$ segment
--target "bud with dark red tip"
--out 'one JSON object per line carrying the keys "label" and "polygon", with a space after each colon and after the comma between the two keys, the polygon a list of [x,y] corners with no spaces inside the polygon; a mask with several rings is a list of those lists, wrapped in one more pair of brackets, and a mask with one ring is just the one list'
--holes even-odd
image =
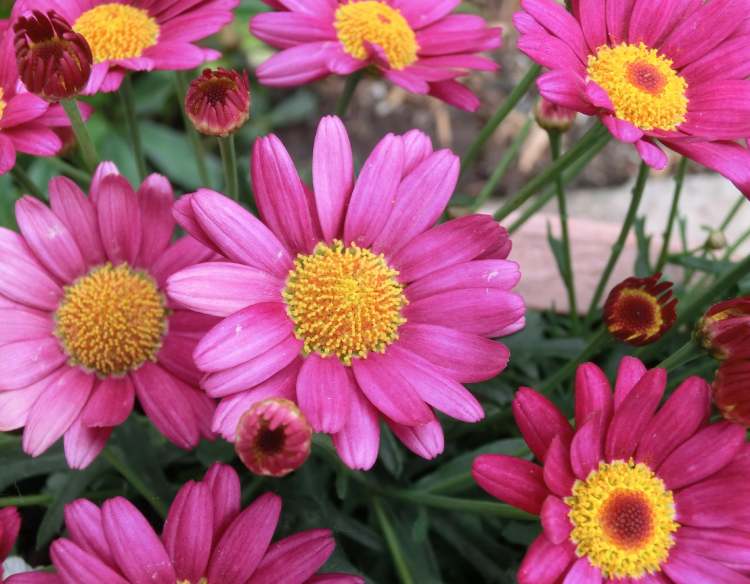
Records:
{"label": "bud with dark red tip", "polygon": [[199,132],[208,135],[225,137],[239,129],[249,119],[250,107],[250,94],[248,77],[246,71],[241,75],[236,71],[219,68],[214,70],[207,69],[197,78],[191,82],[185,98],[185,109],[189,118]]}
{"label": "bud with dark red tip", "polygon": [[542,97],[538,101],[534,110],[535,118],[539,126],[546,130],[556,130],[560,132],[566,132],[571,128],[576,118],[577,112],[563,107],[549,101]]}
{"label": "bud with dark red tip", "polygon": [[716,358],[721,360],[734,359],[750,359],[750,295],[719,303],[711,307],[705,314],[696,328],[696,335],[702,346]]}

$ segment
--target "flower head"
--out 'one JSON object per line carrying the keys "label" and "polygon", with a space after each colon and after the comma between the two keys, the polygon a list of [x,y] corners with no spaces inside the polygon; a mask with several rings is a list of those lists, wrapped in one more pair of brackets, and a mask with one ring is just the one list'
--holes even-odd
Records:
{"label": "flower head", "polygon": [[717,359],[750,359],[750,297],[742,297],[718,303],[710,308],[698,324],[696,331],[697,337],[704,347]]}
{"label": "flower head", "polygon": [[316,1],[311,3],[311,9],[302,4],[265,1],[277,11],[254,16],[250,23],[251,32],[264,41],[283,50],[261,65],[257,71],[260,82],[272,86],[297,86],[331,74],[346,75],[372,66],[386,78],[410,92],[431,95],[459,108],[474,111],[480,106],[477,97],[455,79],[473,70],[496,71],[497,64],[474,53],[497,49],[501,43],[501,29],[489,27],[479,16],[451,14],[457,2],[442,2],[428,10],[420,0],[376,0]]}
{"label": "flower head", "polygon": [[676,311],[677,299],[672,296],[672,282],[660,282],[661,274],[656,274],[648,278],[628,278],[611,290],[604,307],[604,321],[610,333],[622,341],[635,346],[640,346],[652,343],[661,338],[673,325],[676,319]]}
{"label": "flower head", "polygon": [[[614,137],[623,142],[633,144],[644,162],[657,169],[666,167],[668,160],[659,143],[724,175],[750,197],[750,152],[744,142],[750,135],[750,83],[745,59],[739,66],[732,59],[744,45],[747,28],[745,21],[749,6],[746,1],[710,3],[657,0],[641,7],[630,0],[615,2],[610,0],[572,1],[572,15],[556,0],[521,0],[522,11],[515,15],[514,22],[520,34],[518,47],[532,59],[549,70],[537,82],[541,95],[557,105],[588,115],[597,115]],[[655,14],[663,15],[656,21],[651,17]]]}
{"label": "flower head", "polygon": [[577,115],[576,111],[561,106],[542,97],[540,97],[534,109],[535,118],[539,126],[546,130],[555,130],[561,132],[566,132],[571,128]]}
{"label": "flower head", "polygon": [[520,389],[512,407],[523,436],[540,464],[509,456],[489,454],[475,458],[472,475],[481,487],[495,497],[529,513],[540,515],[543,531],[527,552],[518,573],[519,584],[550,584],[563,581],[687,584],[702,582],[743,582],[750,565],[745,553],[749,536],[743,531],[750,513],[746,475],[750,466],[750,450],[743,428],[727,421],[710,424],[710,386],[700,378],[689,378],[659,407],[667,382],[666,371],[659,369],[647,370],[639,360],[627,357],[621,361],[614,392],[603,372],[590,362],[578,368],[575,389],[575,429],[549,399],[529,388]]}
{"label": "flower head", "polygon": [[293,402],[282,398],[272,398],[257,403],[241,416],[238,424],[235,443],[235,450],[246,467],[255,474],[278,477],[284,476],[300,467],[309,456],[311,447],[312,429],[303,414]]}
{"label": "flower head", "polygon": [[28,195],[16,203],[16,217],[21,234],[0,228],[0,243],[6,268],[0,275],[0,320],[5,323],[0,336],[0,430],[6,431],[24,427],[23,446],[26,452],[36,457],[64,434],[66,459],[73,468],[88,466],[102,448],[113,429],[128,417],[137,394],[141,407],[165,436],[184,449],[196,445],[202,435],[208,437],[213,404],[197,386],[200,376],[189,356],[201,333],[210,329],[217,321],[167,301],[163,288],[167,277],[181,267],[212,258],[213,252],[189,237],[171,243],[175,223],[172,217],[173,193],[169,182],[160,175],[150,175],[136,192],[111,163],[102,163],[94,176],[89,198],[68,178],[53,178],[49,187],[51,208]]}
{"label": "flower head", "polygon": [[429,459],[443,451],[443,433],[432,407],[460,420],[474,422],[484,415],[480,404],[462,384],[492,378],[505,368],[509,354],[506,346],[491,340],[523,329],[525,309],[522,298],[512,292],[520,277],[518,265],[506,259],[511,248],[507,233],[490,216],[470,215],[435,226],[451,196],[458,177],[458,158],[447,150],[434,152],[428,138],[419,131],[383,138],[354,180],[352,154],[347,132],[337,117],[323,118],[315,140],[312,189],[302,182],[286,149],[275,136],[257,139],[252,158],[252,180],[262,221],[219,193],[203,190],[181,198],[175,210],[178,222],[197,238],[221,253],[227,261],[200,264],[170,277],[167,292],[176,303],[225,319],[203,338],[193,354],[198,367],[207,373],[202,385],[210,396],[221,398],[213,428],[232,441],[241,415],[254,403],[273,396],[294,400],[316,431],[330,433],[343,460],[353,468],[371,468],[377,457],[381,416],[407,447]]}
{"label": "flower head", "polygon": [[[181,488],[171,506],[160,538],[143,515],[126,499],[119,497],[106,501],[100,508],[88,500],[80,499],[65,506],[65,519],[69,537],[56,540],[50,548],[54,566],[64,582],[79,582],[81,573],[92,574],[91,582],[132,584],[151,582],[190,584],[243,584],[247,582],[284,582],[288,584],[303,584],[314,581],[316,573],[334,550],[335,544],[330,530],[316,529],[302,532],[271,543],[281,510],[281,498],[270,493],[259,496],[247,509],[241,510],[239,476],[231,467],[215,463],[200,482],[190,481]],[[363,584],[362,578],[341,574],[325,574],[331,584]]]}
{"label": "flower head", "polygon": [[207,61],[218,58],[219,54],[215,51],[199,47],[195,43],[215,33],[232,20],[232,10],[239,4],[239,0],[205,0],[185,2],[170,0],[98,0],[90,2],[60,2],[56,0],[18,0],[14,9],[18,15],[29,9],[44,11],[55,10],[86,40],[92,51],[94,64],[91,77],[84,91],[88,94],[117,91],[127,71],[173,70],[192,69]]}
{"label": "flower head", "polygon": [[31,15],[18,17],[13,26],[16,56],[20,78],[29,91],[49,101],[56,101],[76,96],[86,85],[90,77],[93,58],[89,45],[81,35],[73,31],[69,23],[53,10],[46,13],[36,10]]}
{"label": "flower head", "polygon": [[744,359],[725,361],[720,365],[713,383],[713,394],[714,402],[725,418],[729,420],[750,427],[750,360]]}
{"label": "flower head", "polygon": [[189,118],[198,131],[204,134],[216,136],[226,136],[236,131],[248,120],[250,111],[250,93],[248,77],[245,71],[241,76],[237,71],[220,68],[215,70],[205,69],[202,74],[191,82],[185,98],[185,109]]}

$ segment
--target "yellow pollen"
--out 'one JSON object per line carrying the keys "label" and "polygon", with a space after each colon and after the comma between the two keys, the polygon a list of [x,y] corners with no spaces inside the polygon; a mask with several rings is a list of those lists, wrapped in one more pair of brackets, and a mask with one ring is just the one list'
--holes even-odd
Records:
{"label": "yellow pollen", "polygon": [[647,465],[631,460],[627,462],[620,460],[609,463],[600,462],[598,470],[591,472],[585,481],[577,480],[573,488],[573,495],[564,499],[570,509],[569,517],[574,527],[570,536],[579,557],[586,557],[591,564],[600,569],[605,577],[610,579],[627,578],[639,578],[648,573],[657,573],[668,557],[670,548],[675,544],[672,534],[681,527],[675,520],[675,511],[673,495]]}
{"label": "yellow pollen", "polygon": [[378,46],[384,53],[392,69],[401,70],[416,62],[419,48],[414,31],[398,9],[392,7],[382,1],[374,0],[352,1],[341,5],[336,11],[334,25],[345,52],[357,59],[363,60],[369,57],[368,43]]}
{"label": "yellow pollen", "polygon": [[189,580],[183,580],[177,581],[177,583],[175,584],[208,584],[208,581],[206,577],[202,577],[201,579],[194,583]]}
{"label": "yellow pollen", "polygon": [[0,86],[0,120],[1,120],[4,114],[5,109],[7,105],[6,101],[2,98],[4,98],[4,92],[2,88]]}
{"label": "yellow pollen", "polygon": [[642,335],[648,338],[655,336],[661,331],[664,321],[662,314],[662,308],[658,298],[641,289],[623,289],[620,293],[616,304],[613,309],[613,313],[618,317],[608,326],[610,332],[615,333],[627,328],[635,330],[628,340],[634,339]]}
{"label": "yellow pollen", "polygon": [[72,364],[79,365],[102,376],[120,375],[140,367],[145,361],[154,361],[167,328],[167,312],[164,299],[151,277],[124,264],[114,267],[109,263],[94,269],[65,288],[64,297],[55,314],[56,324],[55,334],[60,340]]}
{"label": "yellow pollen", "polygon": [[113,2],[99,5],[81,14],[73,25],[73,29],[84,37],[90,45],[95,63],[100,63],[107,60],[122,59],[140,57],[144,50],[156,44],[161,29],[155,19],[149,16],[147,11],[130,5]]}
{"label": "yellow pollen", "polygon": [[304,353],[309,354],[315,352],[323,356],[336,356],[347,365],[351,365],[353,357],[365,358],[370,352],[383,352],[388,345],[398,338],[398,329],[405,321],[400,312],[407,303],[402,286],[397,280],[398,272],[389,267],[383,256],[352,244],[346,248],[341,241],[335,240],[331,246],[320,242],[311,255],[298,255],[289,276],[283,294],[290,317],[294,323],[296,337],[304,342]]}
{"label": "yellow pollen", "polygon": [[631,123],[642,130],[675,130],[686,118],[688,103],[686,95],[687,83],[672,67],[672,61],[642,43],[635,45],[624,43],[614,47],[601,46],[594,55],[589,56],[587,73],[590,79],[598,84],[606,91],[614,106],[616,116]]}

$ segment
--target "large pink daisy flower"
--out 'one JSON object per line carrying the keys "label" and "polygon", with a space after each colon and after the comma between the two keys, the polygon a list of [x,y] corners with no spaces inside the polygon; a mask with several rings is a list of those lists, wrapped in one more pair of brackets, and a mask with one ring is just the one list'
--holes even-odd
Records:
{"label": "large pink daisy flower", "polygon": [[353,175],[351,146],[341,120],[327,116],[318,127],[313,156],[313,190],[302,183],[287,151],[275,135],[256,140],[252,158],[253,187],[263,222],[221,194],[205,190],[181,198],[176,205],[177,221],[189,232],[224,255],[229,262],[202,263],[175,274],[168,280],[168,293],[175,303],[225,319],[200,342],[194,354],[197,366],[208,374],[201,383],[210,396],[221,398],[212,427],[232,441],[240,417],[253,403],[271,396],[295,400],[316,431],[330,433],[343,460],[352,468],[370,469],[378,456],[379,419],[381,415],[404,444],[422,457],[432,458],[443,450],[443,433],[431,407],[459,420],[474,422],[484,416],[481,405],[461,383],[482,381],[503,371],[509,356],[506,346],[486,338],[505,336],[523,328],[525,310],[522,298],[511,291],[521,277],[516,263],[505,260],[511,248],[507,233],[490,216],[470,215],[435,226],[451,196],[458,177],[458,158],[446,150],[433,152],[429,139],[419,131],[385,137],[366,161],[356,182]]}
{"label": "large pink daisy flower", "polygon": [[233,19],[233,8],[239,4],[239,0],[19,0],[14,8],[14,14],[20,14],[31,9],[45,11],[54,10],[69,22],[73,28],[87,40],[92,50],[94,62],[90,79],[84,93],[93,94],[99,91],[109,92],[118,90],[126,71],[175,70],[192,69],[221,56],[218,52],[197,46],[196,42],[214,34]]}
{"label": "large pink daisy flower", "polygon": [[317,529],[298,533],[270,544],[281,512],[281,498],[271,493],[260,496],[247,509],[241,510],[240,480],[232,467],[216,464],[207,472],[203,481],[187,483],[180,489],[170,509],[160,538],[142,515],[128,500],[120,497],[108,500],[99,508],[88,500],[80,499],[66,506],[65,516],[69,537],[56,540],[51,547],[52,560],[63,584],[249,584],[364,584],[360,577],[342,574],[315,574],[334,550],[335,543],[329,530]]}
{"label": "large pink daisy flower", "polygon": [[656,141],[721,173],[733,182],[746,194],[750,194],[750,154],[745,146],[736,142],[750,137],[750,62],[748,51],[750,2],[746,0],[713,0],[709,2],[694,0],[573,0],[573,15],[554,0],[522,0],[523,10],[513,19],[520,33],[519,48],[538,63],[552,69],[538,80],[539,91],[550,101],[585,114],[598,115],[616,139],[634,144],[643,160],[653,167],[663,168],[668,160]]}
{"label": "large pink daisy flower", "polygon": [[659,407],[668,378],[664,369],[647,370],[640,361],[626,356],[620,364],[614,394],[604,373],[593,364],[584,364],[578,370],[575,388],[575,430],[551,402],[531,389],[521,387],[513,404],[514,416],[528,446],[542,465],[505,455],[481,455],[474,461],[473,474],[480,486],[494,496],[514,506],[541,517],[543,532],[528,550],[518,574],[520,584],[623,584],[697,584],[701,583],[750,584],[750,489],[747,478],[750,467],[750,450],[743,427],[727,422],[710,424],[710,388],[700,377],[689,378]]}
{"label": "large pink daisy flower", "polygon": [[373,65],[388,79],[411,92],[432,95],[454,106],[471,111],[478,109],[479,101],[473,93],[454,79],[473,70],[496,71],[496,63],[475,53],[497,49],[501,44],[501,29],[488,27],[484,19],[473,15],[451,15],[461,0],[309,0],[302,2],[295,0],[263,0],[279,11],[256,15],[250,22],[251,33],[273,46],[284,49],[259,67],[257,73],[260,83],[283,87],[300,85],[331,74],[347,75]]}
{"label": "large pink daisy flower", "polygon": [[0,227],[0,354],[0,432],[24,427],[23,449],[36,457],[64,434],[65,457],[73,468],[86,467],[100,451],[114,427],[122,423],[132,410],[135,396],[158,429],[179,447],[195,447],[201,436],[211,436],[209,427],[214,405],[198,387],[199,373],[192,364],[191,354],[199,337],[215,324],[215,319],[170,306],[161,290],[168,276],[183,267],[211,258],[213,253],[190,237],[171,243],[174,226],[172,215],[173,193],[168,181],[160,175],[150,175],[136,192],[111,163],[102,163],[95,174],[88,199],[71,180],[61,177],[51,180],[49,190],[51,209],[33,197],[24,197],[16,204],[16,217],[21,235]]}

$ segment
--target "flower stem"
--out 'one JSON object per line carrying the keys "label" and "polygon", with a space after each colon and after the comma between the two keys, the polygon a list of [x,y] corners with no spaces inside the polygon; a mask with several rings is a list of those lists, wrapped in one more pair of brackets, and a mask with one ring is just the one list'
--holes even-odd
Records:
{"label": "flower stem", "polygon": [[337,116],[343,118],[347,113],[357,87],[364,74],[364,70],[360,69],[347,77],[344,89],[337,102],[336,109],[335,111]]}
{"label": "flower stem", "polygon": [[0,508],[11,506],[19,507],[38,506],[47,506],[53,503],[55,499],[52,495],[44,494],[37,494],[35,495],[24,495],[5,497],[0,497]]}
{"label": "flower stem", "polygon": [[704,354],[700,351],[692,339],[679,349],[656,366],[671,371],[696,359],[702,356]]}
{"label": "flower stem", "polygon": [[559,385],[564,383],[570,379],[575,373],[579,365],[593,357],[612,342],[612,338],[605,326],[601,327],[589,341],[588,345],[584,348],[578,356],[568,362],[551,377],[541,384],[538,391],[544,394],[548,394]]}
{"label": "flower stem", "polygon": [[678,167],[675,177],[675,184],[672,203],[668,220],[664,234],[662,247],[654,272],[661,272],[666,264],[668,259],[670,244],[679,206],[680,197],[682,192],[688,159],[683,157]]}
{"label": "flower stem", "polygon": [[632,192],[631,202],[619,236],[613,247],[607,264],[601,276],[595,292],[591,301],[586,319],[586,323],[593,321],[601,299],[608,284],[611,276],[623,250],[628,236],[635,221],[638,209],[641,202],[650,170],[647,164],[642,162],[640,167],[638,176]]}
{"label": "flower stem", "polygon": [[188,81],[184,71],[177,71],[175,78],[176,90],[178,101],[178,106],[182,115],[185,129],[191,142],[194,151],[198,173],[203,186],[210,186],[209,176],[206,161],[205,149],[201,138],[192,123],[187,116],[184,105],[185,97],[188,85]]}
{"label": "flower stem", "polygon": [[86,166],[88,171],[93,172],[98,162],[98,155],[94,144],[78,108],[77,103],[75,99],[65,99],[60,102],[70,121]]}
{"label": "flower stem", "polygon": [[166,518],[168,512],[168,508],[164,501],[156,494],[149,487],[115,450],[112,446],[106,446],[102,452],[102,457],[134,487],[151,505],[159,514],[162,518]]}
{"label": "flower stem", "polygon": [[445,509],[458,512],[474,513],[486,516],[491,516],[512,519],[535,521],[537,517],[506,504],[488,501],[468,499],[432,494],[422,491],[414,491],[395,489],[384,489],[382,493],[386,496],[434,508]]}
{"label": "flower stem", "polygon": [[523,78],[516,86],[507,98],[498,108],[482,129],[462,159],[461,164],[461,174],[463,174],[473,163],[483,147],[497,128],[505,119],[528,91],[541,72],[541,66],[534,64],[528,71]]}
{"label": "flower stem", "polygon": [[147,173],[146,161],[144,155],[141,137],[136,117],[135,106],[135,100],[131,77],[126,75],[121,86],[121,94],[127,121],[131,142],[141,182],[145,177]]}
{"label": "flower stem", "polygon": [[382,503],[378,497],[371,497],[372,505],[379,524],[387,545],[391,554],[397,572],[402,584],[417,584],[412,575],[391,520],[383,507]]}
{"label": "flower stem", "polygon": [[733,221],[743,206],[747,204],[747,197],[741,195],[722,222],[719,228],[720,232],[726,230]]}
{"label": "flower stem", "polygon": [[39,199],[44,201],[45,197],[41,190],[31,179],[26,172],[20,165],[16,164],[11,170],[11,174],[16,183],[20,186],[22,190],[26,190],[30,194]]}
{"label": "flower stem", "polygon": [[239,201],[239,189],[236,154],[234,136],[235,135],[231,134],[225,137],[219,137],[218,140],[225,173],[225,186],[228,192],[227,194],[235,201]]}
{"label": "flower stem", "polygon": [[520,207],[536,193],[552,181],[567,168],[586,155],[596,144],[601,143],[600,150],[606,143],[600,139],[608,134],[608,130],[598,122],[583,136],[577,144],[546,169],[528,182],[494,214],[495,219],[501,220]]}

